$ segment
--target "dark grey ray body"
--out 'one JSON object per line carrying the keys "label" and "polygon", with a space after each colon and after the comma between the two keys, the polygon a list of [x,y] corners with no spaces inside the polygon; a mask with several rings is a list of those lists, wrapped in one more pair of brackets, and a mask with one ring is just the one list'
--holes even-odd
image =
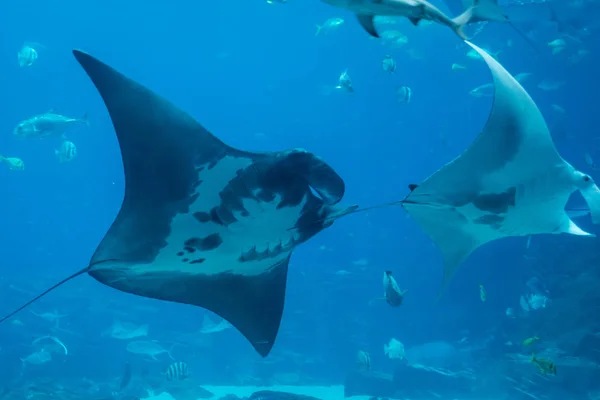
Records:
{"label": "dark grey ray body", "polygon": [[126,181],[124,200],[116,219],[93,255],[88,268],[83,270],[102,283],[123,291],[146,297],[200,306],[211,310],[230,322],[247,338],[261,355],[266,356],[272,348],[282,316],[289,259],[295,247],[331,224],[335,217],[344,214],[333,206],[341,200],[345,189],[344,182],[333,169],[316,156],[301,149],[269,153],[250,153],[231,148],[212,135],[190,116],[153,92],[85,53],[74,51],[75,56],[96,86],[110,114],[120,145]]}

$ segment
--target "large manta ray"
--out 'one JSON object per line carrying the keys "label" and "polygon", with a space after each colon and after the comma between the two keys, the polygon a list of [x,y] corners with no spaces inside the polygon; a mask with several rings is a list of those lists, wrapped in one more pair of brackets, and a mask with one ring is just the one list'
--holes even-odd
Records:
{"label": "large manta ray", "polygon": [[590,235],[575,224],[564,209],[572,193],[579,190],[588,204],[593,223],[600,224],[600,191],[590,176],[575,169],[559,155],[554,145],[544,118],[533,100],[519,83],[494,59],[479,47],[466,42],[480,54],[492,73],[495,92],[491,114],[482,132],[464,153],[440,169],[419,185],[410,185],[411,193],[400,203],[437,245],[443,254],[444,264],[443,288],[453,275],[462,261],[476,249],[486,243],[503,237],[550,233],[555,234]]}
{"label": "large manta ray", "polygon": [[334,206],[342,199],[345,189],[344,181],[333,169],[318,157],[301,149],[270,153],[253,153],[235,149],[223,143],[187,114],[163,98],[86,53],[74,51],[74,55],[96,86],[110,114],[121,149],[125,178],[124,200],[116,219],[98,246],[87,267],[60,282],[1,320],[5,320],[55,288],[80,274],[87,273],[100,282],[122,291],[146,297],[200,306],[215,312],[238,329],[263,357],[270,352],[278,331],[283,311],[288,265],[293,249],[333,223],[335,218],[352,211],[355,207],[340,210]]}

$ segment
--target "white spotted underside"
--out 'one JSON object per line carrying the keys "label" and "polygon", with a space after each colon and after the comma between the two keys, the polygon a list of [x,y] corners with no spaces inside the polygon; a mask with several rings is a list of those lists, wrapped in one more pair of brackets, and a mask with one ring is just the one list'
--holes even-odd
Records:
{"label": "white spotted underside", "polygon": [[[168,245],[161,249],[157,257],[151,264],[135,266],[132,273],[146,274],[150,272],[175,272],[193,275],[213,275],[227,272],[242,275],[261,275],[289,256],[299,238],[297,231],[292,229],[300,217],[306,198],[296,206],[276,209],[281,200],[278,196],[271,202],[259,202],[244,197],[243,204],[249,215],[244,217],[240,212],[232,212],[238,221],[226,226],[220,225],[213,222],[200,222],[192,215],[196,212],[207,212],[222,203],[219,194],[236,175],[237,171],[250,165],[251,159],[226,156],[211,169],[205,168],[199,173],[199,178],[202,182],[197,189],[199,195],[187,214],[179,214],[171,222],[171,234],[166,239]],[[220,235],[222,242],[216,249],[205,251],[195,251],[189,258],[205,258],[204,262],[197,264],[184,263],[177,253],[183,251],[185,241],[191,238],[203,238],[216,233]],[[239,261],[242,255],[250,252],[253,248],[259,253],[272,255],[261,260],[247,261]]]}

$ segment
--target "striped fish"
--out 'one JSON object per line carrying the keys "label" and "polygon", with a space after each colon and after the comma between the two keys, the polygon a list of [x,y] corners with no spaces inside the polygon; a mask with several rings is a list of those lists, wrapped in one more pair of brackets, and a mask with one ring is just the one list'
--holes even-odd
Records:
{"label": "striped fish", "polygon": [[75,145],[72,141],[64,140],[61,145],[59,149],[55,150],[55,154],[58,159],[60,163],[64,163],[69,162],[73,160],[77,154],[77,150]]}
{"label": "striped fish", "polygon": [[187,364],[183,362],[175,362],[168,367],[165,373],[165,375],[168,381],[173,381],[184,380],[190,377],[190,372]]}

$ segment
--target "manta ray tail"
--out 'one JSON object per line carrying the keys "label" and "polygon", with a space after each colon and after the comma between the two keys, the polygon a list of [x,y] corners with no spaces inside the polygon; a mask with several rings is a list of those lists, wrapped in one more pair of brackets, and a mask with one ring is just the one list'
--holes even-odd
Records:
{"label": "manta ray tail", "polygon": [[49,288],[17,309],[0,319],[0,323],[10,318],[27,307],[55,289],[61,286],[67,282],[89,271],[89,267],[86,267],[69,276]]}

